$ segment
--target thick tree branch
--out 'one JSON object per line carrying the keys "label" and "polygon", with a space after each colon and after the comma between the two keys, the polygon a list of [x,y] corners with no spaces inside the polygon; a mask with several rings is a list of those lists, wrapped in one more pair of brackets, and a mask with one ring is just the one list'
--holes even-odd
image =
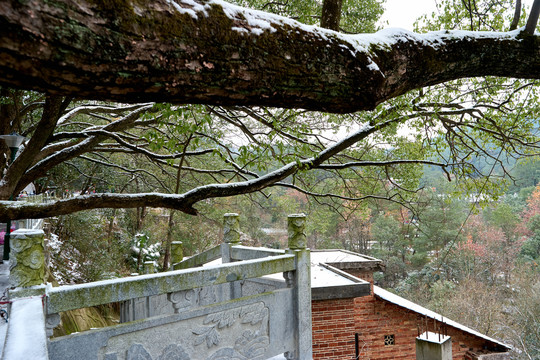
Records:
{"label": "thick tree branch", "polygon": [[123,102],[164,101],[178,103],[200,103],[220,105],[259,105],[318,110],[341,113],[372,109],[379,103],[417,88],[458,78],[489,75],[526,78],[540,78],[540,40],[538,36],[518,37],[519,33],[443,32],[421,35],[405,32],[383,31],[373,35],[345,35],[320,28],[306,26],[288,19],[211,0],[156,0],[140,3],[123,2],[124,6],[109,6],[110,2],[54,0],[50,1],[30,0],[26,2],[1,2],[0,10],[0,84],[64,95]]}
{"label": "thick tree branch", "polygon": [[528,17],[527,23],[525,27],[525,32],[531,35],[533,35],[535,31],[538,21],[540,14],[540,0],[535,0],[530,11],[529,18]]}
{"label": "thick tree branch", "polygon": [[7,199],[23,184],[19,184],[24,175],[25,171],[32,165],[36,156],[46,143],[48,139],[53,133],[60,115],[68,105],[70,100],[55,96],[51,96],[46,98],[42,116],[38,125],[40,132],[38,136],[33,136],[27,143],[22,152],[8,168],[6,173],[3,178],[5,183],[0,188],[0,199]]}
{"label": "thick tree branch", "polygon": [[259,191],[284,179],[302,169],[313,169],[355,143],[366,138],[375,132],[395,122],[388,121],[374,126],[366,126],[342,140],[322,151],[315,157],[290,163],[272,172],[251,180],[233,183],[204,185],[179,195],[172,195],[152,193],[148,194],[98,194],[78,197],[60,201],[50,204],[31,204],[17,203],[14,207],[11,202],[0,202],[0,220],[28,218],[40,218],[61,215],[89,209],[102,208],[131,208],[144,206],[169,208],[178,210],[188,214],[196,214],[197,212],[193,205],[202,200],[219,197],[227,197]]}
{"label": "thick tree branch", "polygon": [[517,29],[518,23],[519,25],[519,20],[521,16],[521,9],[522,3],[521,5],[521,0],[516,0],[514,16],[511,24],[509,30],[513,30]]}
{"label": "thick tree branch", "polygon": [[323,3],[321,19],[321,27],[337,31],[339,31],[339,26],[341,17],[342,9],[342,0],[325,0]]}

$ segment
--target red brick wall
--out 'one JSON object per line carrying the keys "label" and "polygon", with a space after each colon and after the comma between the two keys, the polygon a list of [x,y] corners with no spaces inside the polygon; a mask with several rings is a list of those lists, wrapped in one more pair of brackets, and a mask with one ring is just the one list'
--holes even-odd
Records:
{"label": "red brick wall", "polygon": [[[354,359],[355,353],[355,333],[359,334],[360,359],[372,360],[383,359],[416,359],[415,339],[418,335],[418,326],[425,318],[407,309],[370,295],[362,298],[318,301],[312,301],[313,331],[313,353],[314,359],[337,360]],[[465,360],[466,351],[477,351],[488,345],[483,339],[448,326],[447,333],[451,336],[453,360]],[[396,345],[384,345],[384,335],[394,335]],[[355,275],[367,281],[373,282],[372,273],[356,273]],[[429,319],[428,327],[429,332],[434,330],[433,319]],[[437,322],[437,326],[442,325]]]}
{"label": "red brick wall", "polygon": [[[409,310],[372,296],[355,299],[355,316],[356,330],[359,334],[360,346],[363,347],[360,358],[373,360],[380,359],[416,359],[415,339],[418,335],[418,324],[422,323],[423,317]],[[486,344],[485,340],[474,336],[452,327],[447,327],[447,331],[452,341],[453,360],[464,360],[467,350],[481,350]],[[384,345],[384,335],[395,335],[395,345]],[[428,330],[433,331],[435,327],[431,318],[428,323]],[[442,325],[437,321],[437,326]]]}
{"label": "red brick wall", "polygon": [[355,355],[355,343],[354,298],[343,299],[316,301],[312,301],[312,321],[313,343],[313,359],[336,360],[345,360],[354,359]]}
{"label": "red brick wall", "polygon": [[346,272],[362,280],[370,282],[371,288],[371,293],[373,293],[373,286],[374,282],[373,273],[372,271],[348,270]]}

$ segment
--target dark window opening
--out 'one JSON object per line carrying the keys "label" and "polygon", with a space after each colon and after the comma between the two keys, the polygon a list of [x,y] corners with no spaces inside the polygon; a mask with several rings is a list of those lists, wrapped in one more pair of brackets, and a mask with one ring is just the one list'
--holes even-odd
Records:
{"label": "dark window opening", "polygon": [[394,345],[395,345],[395,337],[392,333],[392,335],[385,335],[384,338],[384,342],[385,346]]}

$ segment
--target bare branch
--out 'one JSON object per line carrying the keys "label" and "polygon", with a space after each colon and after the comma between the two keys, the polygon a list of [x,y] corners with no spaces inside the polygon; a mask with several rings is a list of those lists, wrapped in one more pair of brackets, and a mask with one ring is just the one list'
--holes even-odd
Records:
{"label": "bare branch", "polygon": [[529,34],[529,35],[533,35],[535,31],[538,21],[540,14],[540,0],[535,0],[532,5],[527,23],[525,27],[525,32]]}
{"label": "bare branch", "polygon": [[445,167],[450,166],[457,165],[424,160],[393,160],[391,161],[363,161],[351,162],[340,164],[324,164],[319,166],[318,169],[332,170],[347,169],[345,168],[356,167],[379,166],[381,167],[393,165],[408,164],[422,164],[436,166],[444,169]]}
{"label": "bare branch", "polygon": [[152,194],[136,194],[132,195],[110,194],[99,194],[56,202],[52,204],[11,206],[9,202],[0,202],[0,221],[4,219],[35,218],[47,217],[65,214],[83,210],[98,208],[127,208],[144,206],[153,207],[164,207],[179,210],[189,214],[196,214],[197,212],[193,205],[202,200],[211,198],[231,196],[259,191],[280,181],[302,169],[310,169],[316,167],[353,144],[395,122],[391,120],[374,126],[366,126],[355,133],[322,151],[315,157],[290,163],[276,170],[252,180],[226,184],[212,184],[200,186],[180,195]]}
{"label": "bare branch", "polygon": [[521,9],[522,3],[521,5],[521,0],[516,0],[515,10],[513,19],[511,24],[509,30],[513,30],[517,29],[518,23],[519,25],[519,20],[521,16]]}

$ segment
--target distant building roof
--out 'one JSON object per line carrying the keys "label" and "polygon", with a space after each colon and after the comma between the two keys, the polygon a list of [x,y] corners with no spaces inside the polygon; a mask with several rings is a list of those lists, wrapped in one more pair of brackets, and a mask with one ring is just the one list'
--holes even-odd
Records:
{"label": "distant building roof", "polygon": [[325,263],[341,270],[361,270],[384,271],[384,266],[383,261],[369,256],[360,254],[345,250],[339,249],[330,249],[326,250],[311,250],[311,260],[312,264],[318,264]]}
{"label": "distant building roof", "polygon": [[[384,271],[384,266],[381,260],[368,256],[340,249],[334,249],[330,250],[311,250],[312,276],[312,282],[315,281],[317,287],[332,287],[334,283],[337,284],[338,280],[326,275],[322,275],[317,279],[319,268],[331,266],[334,270],[363,270]],[[501,346],[509,350],[509,346],[499,341],[447,318],[437,313],[374,285],[373,287],[374,295],[379,298],[435,320],[443,322],[453,327]]]}
{"label": "distant building roof", "polygon": [[[341,249],[329,249],[327,250],[311,250],[311,276],[312,300],[324,300],[365,296],[370,294],[370,283],[360,279],[343,270],[361,270],[384,271],[384,265],[381,260],[368,256]],[[478,332],[408,300],[374,285],[373,290],[376,297],[428,317],[445,323],[453,327],[496,344],[508,350],[512,349],[508,345]],[[280,273],[266,276],[265,278],[282,281],[284,276]],[[266,249],[266,251],[278,254],[286,252],[284,250]],[[216,259],[205,265],[214,265],[221,263],[221,259]]]}

